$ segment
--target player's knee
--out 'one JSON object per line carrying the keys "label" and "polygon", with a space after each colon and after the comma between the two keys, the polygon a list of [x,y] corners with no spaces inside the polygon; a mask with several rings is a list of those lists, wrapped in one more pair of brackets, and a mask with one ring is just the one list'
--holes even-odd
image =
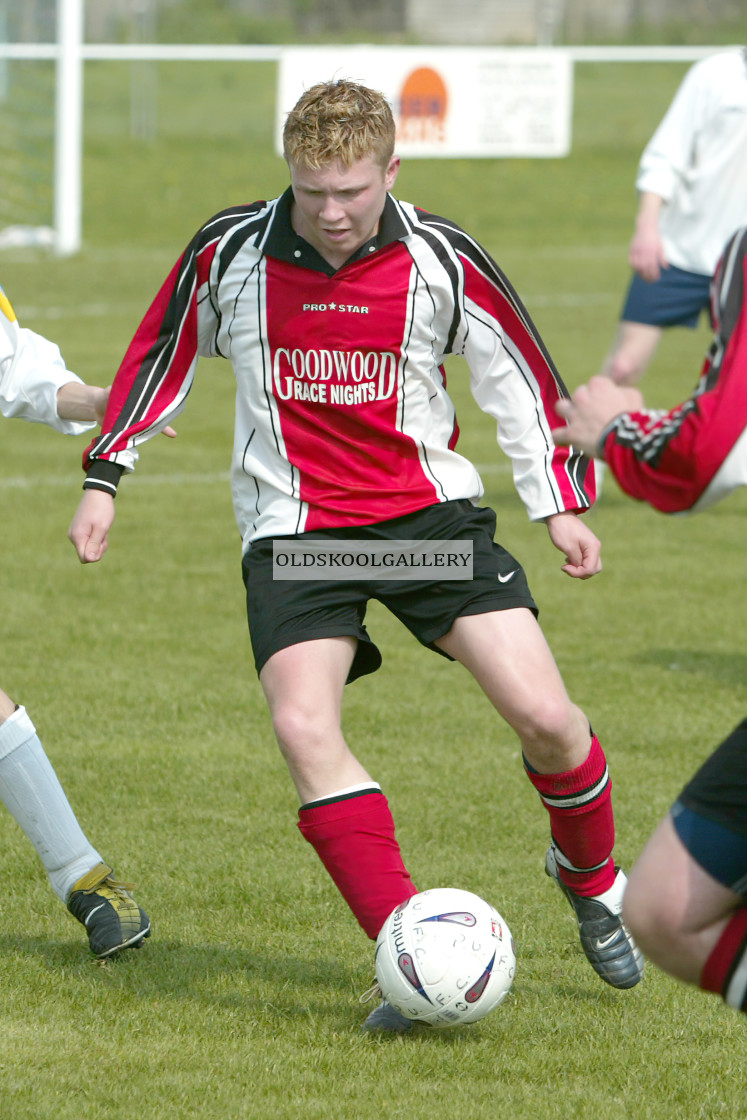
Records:
{"label": "player's knee", "polygon": [[611,356],[606,368],[606,374],[619,386],[631,386],[636,384],[640,379],[645,369],[645,364],[635,355],[625,350],[621,350]]}
{"label": "player's knee", "polygon": [[572,754],[575,749],[579,731],[576,711],[564,695],[553,695],[549,694],[535,699],[535,704],[531,712],[526,714],[518,730],[528,756],[540,762],[567,751]]}
{"label": "player's knee", "polygon": [[677,938],[678,932],[674,909],[667,904],[665,891],[662,884],[654,881],[648,876],[633,873],[627,884],[623,900],[623,919],[627,928],[644,954],[654,960],[660,959],[659,949],[662,944],[672,944]]}
{"label": "player's knee", "polygon": [[328,722],[319,711],[291,701],[287,701],[274,709],[272,715],[273,728],[283,754],[296,756],[309,751],[313,751],[317,746],[322,745],[329,736]]}

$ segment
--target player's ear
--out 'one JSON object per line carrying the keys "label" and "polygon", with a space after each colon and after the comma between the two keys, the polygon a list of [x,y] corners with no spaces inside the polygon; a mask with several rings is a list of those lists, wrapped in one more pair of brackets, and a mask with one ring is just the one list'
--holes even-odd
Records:
{"label": "player's ear", "polygon": [[397,177],[400,166],[400,157],[396,156],[392,156],[386,169],[385,174],[385,185],[387,191],[391,190]]}

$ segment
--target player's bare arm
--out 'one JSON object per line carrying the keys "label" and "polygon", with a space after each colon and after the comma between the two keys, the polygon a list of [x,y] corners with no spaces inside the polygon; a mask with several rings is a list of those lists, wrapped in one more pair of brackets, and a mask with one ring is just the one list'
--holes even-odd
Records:
{"label": "player's bare arm", "polygon": [[[62,386],[57,392],[57,411],[61,419],[86,422],[95,421],[102,427],[106,412],[111,386],[104,388],[93,386],[76,381],[71,381]],[[174,439],[177,433],[170,425],[163,430],[164,435]]]}
{"label": "player's bare arm", "polygon": [[76,381],[71,381],[61,386],[57,394],[57,411],[61,419],[77,421],[96,421],[100,426],[103,422],[109,395],[109,388],[103,388],[89,385]]}
{"label": "player's bare arm", "polygon": [[599,573],[602,569],[601,552],[601,543],[580,517],[570,512],[556,514],[547,518],[547,527],[550,538],[555,546],[566,557],[566,561],[561,570],[573,578],[587,579]]}
{"label": "player's bare arm", "polygon": [[114,521],[115,515],[114,497],[104,491],[95,489],[86,489],[84,493],[68,532],[68,536],[76,550],[79,560],[83,563],[96,562],[102,558],[108,547],[108,533]]}

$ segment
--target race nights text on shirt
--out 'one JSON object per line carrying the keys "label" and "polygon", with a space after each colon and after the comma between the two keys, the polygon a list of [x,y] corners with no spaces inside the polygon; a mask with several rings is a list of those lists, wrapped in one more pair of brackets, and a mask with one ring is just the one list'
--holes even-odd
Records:
{"label": "race nights text on shirt", "polygon": [[300,400],[333,405],[339,404],[354,405],[389,398],[396,388],[398,357],[391,351],[348,351],[320,349],[303,350],[298,348],[291,350],[281,347],[273,353],[273,381],[276,396],[281,400]]}

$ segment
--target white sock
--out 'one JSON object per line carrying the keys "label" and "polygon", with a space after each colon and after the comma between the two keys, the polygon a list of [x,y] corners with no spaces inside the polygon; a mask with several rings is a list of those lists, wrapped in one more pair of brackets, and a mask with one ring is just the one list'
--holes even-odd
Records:
{"label": "white sock", "polygon": [[103,860],[84,835],[25,709],[20,708],[0,726],[0,798],[36,849],[48,874],[52,888],[61,900],[65,903],[74,883]]}

